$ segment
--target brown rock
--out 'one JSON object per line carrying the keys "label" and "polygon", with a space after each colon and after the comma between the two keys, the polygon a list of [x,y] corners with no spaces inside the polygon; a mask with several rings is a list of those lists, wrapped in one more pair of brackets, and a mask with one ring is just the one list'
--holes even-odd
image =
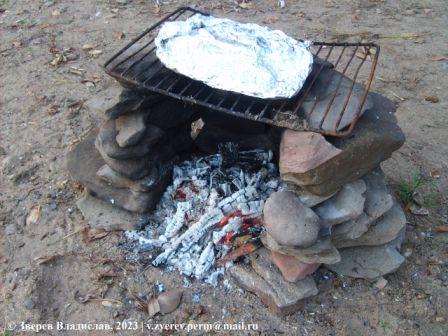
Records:
{"label": "brown rock", "polygon": [[295,246],[306,247],[310,246],[316,241],[320,227],[318,216],[310,209],[304,206],[293,192],[287,191],[279,191],[270,195],[265,204],[263,209],[264,221],[264,225],[268,233],[277,241],[282,244]]}
{"label": "brown rock", "polygon": [[293,257],[273,251],[271,251],[271,256],[274,263],[278,267],[286,281],[293,282],[303,279],[307,276],[315,272],[319,268],[320,264],[318,263],[310,264],[306,264],[301,262],[297,259]]}
{"label": "brown rock", "polygon": [[279,169],[283,180],[293,182],[295,181],[294,174],[304,174],[330,160],[342,152],[324,139],[324,138],[320,133],[295,131],[287,129],[283,133],[280,146]]}
{"label": "brown rock", "polygon": [[294,173],[288,174],[288,180],[302,186],[308,191],[314,194],[323,196],[332,194],[344,185],[358,179],[376,167],[383,161],[390,157],[393,152],[401,147],[405,139],[403,134],[398,126],[394,115],[395,107],[393,102],[380,95],[372,93],[368,95],[372,98],[373,104],[373,108],[362,116],[358,122],[354,130],[350,136],[345,138],[333,138],[328,140],[331,144],[341,151],[338,155],[314,168],[304,173]]}

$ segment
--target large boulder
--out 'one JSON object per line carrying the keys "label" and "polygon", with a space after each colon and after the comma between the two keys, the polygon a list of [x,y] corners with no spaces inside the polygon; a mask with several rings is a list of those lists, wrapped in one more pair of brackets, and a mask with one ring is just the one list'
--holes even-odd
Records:
{"label": "large boulder", "polygon": [[289,191],[284,190],[272,193],[266,202],[263,210],[264,220],[264,225],[268,233],[280,244],[304,247],[309,247],[316,241],[320,227],[319,217],[309,208],[303,205],[295,194]]}
{"label": "large boulder", "polygon": [[307,171],[283,171],[282,178],[297,184],[314,194],[323,196],[332,194],[344,185],[360,178],[376,167],[383,161],[390,157],[392,153],[401,147],[405,140],[404,136],[396,121],[394,114],[395,107],[393,102],[378,94],[370,93],[373,104],[372,109],[366,112],[360,119],[351,135],[345,138],[331,138],[327,139],[333,146],[340,150],[338,154]]}

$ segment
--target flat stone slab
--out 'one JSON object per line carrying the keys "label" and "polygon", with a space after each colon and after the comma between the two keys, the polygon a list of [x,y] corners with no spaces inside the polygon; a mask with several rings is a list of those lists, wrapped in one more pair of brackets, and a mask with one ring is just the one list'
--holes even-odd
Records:
{"label": "flat stone slab", "polygon": [[339,192],[329,199],[320,204],[313,209],[320,218],[328,224],[331,225],[339,224],[346,221],[359,217],[363,212],[365,200],[364,194],[366,190],[366,183],[362,180],[357,180],[343,186]]}
{"label": "flat stone slab", "polygon": [[322,196],[330,195],[339,189],[344,185],[360,178],[376,167],[383,161],[390,157],[392,153],[401,147],[405,140],[404,136],[398,125],[394,115],[395,109],[394,103],[386,98],[378,94],[370,93],[369,95],[373,102],[373,107],[360,118],[354,130],[349,137],[343,138],[329,138],[326,140],[342,152],[314,168],[304,173],[291,173],[292,178],[288,179],[301,186],[308,191],[314,194]]}
{"label": "flat stone slab", "polygon": [[355,246],[367,246],[382,245],[395,239],[405,227],[407,222],[405,214],[399,203],[395,203],[395,205],[375,222],[370,227],[366,233],[355,239],[333,239],[333,243],[337,248],[341,248]]}
{"label": "flat stone slab", "polygon": [[338,264],[327,265],[328,269],[341,275],[357,278],[374,279],[389,273],[395,272],[405,259],[398,251],[397,248],[401,243],[402,237],[400,236],[394,240],[386,244],[377,246],[367,246],[351,247],[340,250],[341,260]]}
{"label": "flat stone slab", "polygon": [[279,244],[268,233],[260,238],[264,245],[269,249],[276,252],[294,257],[301,262],[309,264],[318,263],[333,264],[339,262],[341,258],[338,251],[331,241],[331,238],[328,236],[318,239],[316,243],[307,248],[301,248]]}
{"label": "flat stone slab", "polygon": [[332,197],[335,193],[332,194],[327,196],[323,196],[315,195],[307,191],[299,186],[294,184],[294,183],[287,182],[286,185],[286,190],[294,192],[302,203],[306,206],[311,208],[315,206]]}
{"label": "flat stone slab", "polygon": [[141,113],[133,113],[118,117],[115,121],[115,125],[117,133],[116,141],[120,147],[126,147],[136,145],[142,138],[146,130],[146,127],[144,115]]}
{"label": "flat stone slab", "polygon": [[119,102],[121,93],[124,88],[117,84],[111,86],[104,90],[95,94],[93,97],[84,102],[83,106],[89,111],[90,111],[97,124],[104,120],[105,111]]}
{"label": "flat stone slab", "polygon": [[[337,130],[341,130],[350,124],[355,115],[365,90],[363,85],[354,82],[349,78],[329,67],[324,67],[318,77],[302,107],[307,116],[313,111],[309,120],[310,127],[320,128],[320,123],[325,114],[330,103],[332,104],[322,125],[322,129],[330,131]],[[368,96],[361,110],[360,116],[367,110],[371,109],[373,104],[371,98]],[[339,120],[343,106],[350,90],[353,90],[345,110],[343,117]],[[336,96],[333,92],[337,92]]]}
{"label": "flat stone slab", "polygon": [[365,194],[364,193],[365,199],[364,212],[359,217],[337,225],[332,228],[332,236],[340,240],[356,239],[366,232],[374,221],[391,209],[394,203],[392,194],[385,182],[384,174],[379,167],[363,177],[367,187]]}
{"label": "flat stone slab", "polygon": [[276,313],[282,316],[291,314],[299,310],[303,304],[303,300],[311,296],[317,295],[318,291],[315,283],[311,275],[294,283],[288,282],[284,280],[281,274],[276,267],[272,263],[270,266],[262,265],[261,262],[256,261],[252,262],[257,265],[257,272],[252,267],[240,265],[236,265],[228,269],[229,273],[238,286],[257,295],[262,301],[266,305]]}
{"label": "flat stone slab", "polygon": [[131,230],[140,229],[141,223],[145,221],[145,216],[127,211],[119,208],[109,203],[92,196],[88,193],[87,193],[79,199],[76,203],[81,212],[91,228],[100,229],[104,229],[108,231],[121,230]]}

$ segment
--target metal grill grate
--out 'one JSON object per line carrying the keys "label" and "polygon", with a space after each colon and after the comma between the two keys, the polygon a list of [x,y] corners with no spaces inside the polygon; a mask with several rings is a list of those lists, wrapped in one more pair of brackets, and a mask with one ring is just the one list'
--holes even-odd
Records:
{"label": "metal grill grate", "polygon": [[[156,57],[154,39],[161,24],[167,21],[184,20],[197,13],[206,14],[188,7],[181,7],[146,30],[107,61],[104,66],[106,72],[127,87],[148,92],[155,92],[173,97],[194,104],[198,104],[217,111],[252,120],[296,130],[307,130],[333,136],[346,136],[352,131],[362,111],[374,75],[379,53],[379,46],[372,43],[336,43],[314,42],[311,48],[315,58],[313,69],[301,91],[292,99],[260,99],[228,91],[214,89],[202,83],[167,69]],[[329,71],[327,78],[323,76],[330,63],[335,71]],[[363,84],[354,98],[357,85],[355,81]]]}

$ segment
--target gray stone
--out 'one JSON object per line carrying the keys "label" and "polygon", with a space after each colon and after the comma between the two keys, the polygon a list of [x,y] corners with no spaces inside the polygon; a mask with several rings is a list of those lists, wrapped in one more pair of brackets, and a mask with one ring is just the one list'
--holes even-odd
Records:
{"label": "gray stone", "polygon": [[[356,113],[360,102],[364,93],[364,86],[358,83],[354,83],[351,79],[345,76],[341,73],[328,67],[324,67],[309,93],[308,97],[304,102],[302,106],[304,113],[308,116],[313,111],[309,120],[309,125],[313,128],[321,128],[328,131],[341,130],[350,124]],[[371,109],[373,105],[371,97],[368,96],[362,108],[360,116],[367,110]],[[346,98],[352,89],[351,97],[345,109],[344,114],[338,125],[342,105],[344,106]],[[321,126],[320,122],[325,115],[327,108],[331,102],[331,105]],[[332,94],[337,91],[336,95]]]}
{"label": "gray stone", "polygon": [[363,212],[365,200],[363,195],[366,190],[366,183],[362,180],[357,180],[343,186],[340,191],[331,198],[325,201],[314,208],[314,210],[319,217],[329,225],[335,225],[359,217]]}
{"label": "gray stone", "polygon": [[291,183],[286,182],[286,190],[294,192],[299,199],[305,206],[310,207],[310,208],[315,206],[332,197],[335,194],[333,194],[326,196],[320,196],[310,193],[299,186],[292,183]]}
{"label": "gray stone", "polygon": [[115,125],[117,133],[116,140],[120,147],[126,147],[136,145],[142,138],[146,130],[146,126],[143,114],[139,113],[133,113],[118,117],[115,121]]}
{"label": "gray stone", "polygon": [[265,245],[269,250],[294,257],[301,262],[309,264],[317,263],[332,264],[339,262],[341,259],[338,251],[332,243],[330,237],[328,236],[320,238],[311,246],[307,248],[300,248],[281,244],[268,234],[261,237],[263,244]]}
{"label": "gray stone", "polygon": [[106,156],[110,157],[111,159],[124,160],[140,158],[150,153],[155,151],[155,145],[162,137],[164,133],[161,129],[155,126],[148,125],[145,134],[139,143],[135,145],[121,148],[117,142],[117,133],[115,120],[111,119],[102,124],[99,131],[97,141],[97,148],[102,153],[103,157]]}
{"label": "gray stone", "polygon": [[327,266],[328,269],[341,275],[357,278],[374,279],[389,273],[395,272],[405,259],[398,251],[397,248],[401,243],[401,234],[398,238],[386,244],[377,246],[367,246],[351,247],[340,250],[341,258],[341,262]]}
{"label": "gray stone", "polygon": [[348,239],[334,238],[333,241],[334,245],[338,248],[357,246],[368,246],[381,245],[396,239],[397,237],[406,225],[406,217],[400,205],[397,202],[395,205],[375,222],[370,227],[366,233],[355,239]]}
{"label": "gray stone", "polygon": [[98,229],[104,229],[108,231],[119,230],[131,230],[140,229],[141,223],[145,221],[145,215],[136,214],[119,208],[113,205],[109,202],[104,201],[92,196],[88,193],[86,193],[76,203],[81,212],[91,228]]}
{"label": "gray stone", "polygon": [[367,188],[365,195],[366,200],[365,205],[365,213],[371,218],[376,219],[391,209],[394,203],[392,195],[385,182],[384,174],[379,167],[363,177],[364,182],[365,181]]}
{"label": "gray stone", "polygon": [[99,143],[98,136],[95,140],[94,144],[97,150],[100,154],[104,162],[119,174],[124,176],[127,178],[135,180],[141,179],[149,174],[153,167],[154,162],[150,162],[147,158],[132,159],[124,160],[120,160],[114,159],[110,157],[102,150],[103,148]]}
{"label": "gray stone", "polygon": [[166,170],[167,175],[161,175],[156,187],[150,192],[138,192],[127,189],[113,187],[99,178],[96,173],[105,163],[100,154],[96,149],[94,145],[97,130],[93,130],[89,134],[86,139],[77,144],[67,155],[67,167],[69,172],[73,179],[78,181],[93,193],[97,197],[129,211],[143,213],[147,212],[154,208],[166,186],[170,178],[169,174],[170,170]]}
{"label": "gray stone", "polygon": [[300,309],[303,304],[303,300],[318,293],[313,277],[309,276],[292,284],[284,280],[281,274],[274,265],[268,269],[264,269],[262,265],[258,269],[262,275],[259,274],[249,267],[241,265],[236,265],[227,270],[238,286],[248,291],[255,293],[262,301],[266,305],[276,313],[282,316],[288,315],[293,313]]}
{"label": "gray stone", "polygon": [[103,121],[105,112],[107,110],[119,102],[121,93],[123,89],[120,85],[116,84],[111,86],[104,90],[95,94],[93,97],[84,102],[83,106],[89,111],[90,111],[97,124]]}
{"label": "gray stone", "polygon": [[319,218],[311,209],[303,205],[295,194],[289,191],[283,190],[274,193],[267,199],[263,209],[264,221],[264,225],[268,233],[280,244],[304,247],[310,246],[316,241],[320,227]]}
{"label": "gray stone", "polygon": [[132,180],[121,175],[116,172],[105,163],[97,172],[97,176],[107,183],[117,188],[123,188],[132,190],[138,192],[145,192],[150,191],[156,187],[159,180],[159,169],[154,166],[148,176],[143,177],[142,179],[136,180]]}
{"label": "gray stone", "polygon": [[370,93],[369,95],[373,101],[373,108],[362,116],[350,136],[343,138],[330,138],[327,140],[342,152],[339,154],[315,168],[302,174],[296,173],[292,175],[295,183],[302,186],[308,191],[317,195],[323,196],[332,194],[344,185],[360,178],[376,167],[383,161],[390,157],[393,152],[401,147],[405,139],[403,134],[397,123],[394,115],[395,107],[393,102],[378,94]]}
{"label": "gray stone", "polygon": [[382,215],[392,208],[393,204],[393,198],[391,192],[387,187],[384,179],[384,175],[381,169],[378,168],[363,177],[367,187],[365,195],[365,200],[364,213],[357,218],[334,226],[332,232],[333,237],[341,240],[356,239],[366,232],[371,224]]}
{"label": "gray stone", "polygon": [[121,93],[118,98],[118,101],[114,105],[107,109],[105,111],[106,116],[111,119],[114,118],[131,113],[134,113],[143,109],[147,106],[153,105],[157,103],[166,98],[162,95],[158,94],[144,95],[134,90],[123,89]]}

